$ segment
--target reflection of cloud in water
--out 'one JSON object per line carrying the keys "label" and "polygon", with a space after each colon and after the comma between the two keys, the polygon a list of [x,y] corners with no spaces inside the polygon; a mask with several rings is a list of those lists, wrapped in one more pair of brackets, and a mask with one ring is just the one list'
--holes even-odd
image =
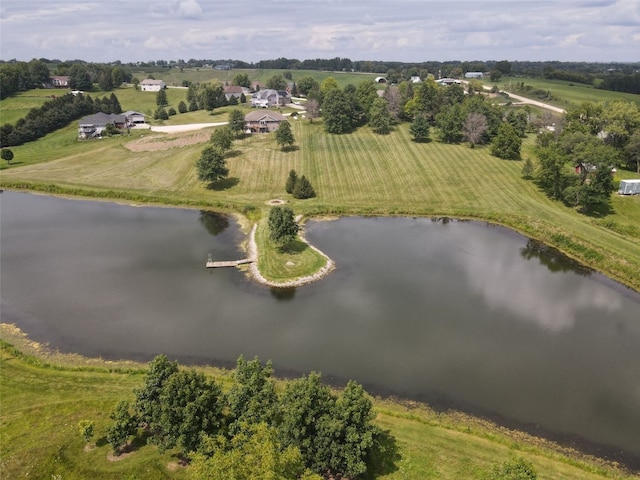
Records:
{"label": "reflection of cloud in water", "polygon": [[581,311],[592,309],[606,310],[610,312],[618,311],[621,307],[618,295],[608,287],[572,272],[567,274],[574,276],[574,281],[567,287],[566,277],[567,273],[552,273],[544,266],[522,261],[522,257],[513,258],[514,252],[508,249],[501,249],[499,254],[483,255],[481,251],[473,254],[459,252],[455,257],[463,267],[473,289],[481,295],[490,307],[506,309],[517,317],[535,323],[544,329],[557,332],[573,327]]}

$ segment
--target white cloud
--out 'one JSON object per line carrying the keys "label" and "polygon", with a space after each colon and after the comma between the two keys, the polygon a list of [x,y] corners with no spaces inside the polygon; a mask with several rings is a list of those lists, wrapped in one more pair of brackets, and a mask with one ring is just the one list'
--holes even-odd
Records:
{"label": "white cloud", "polygon": [[179,17],[190,19],[194,19],[201,18],[203,13],[202,9],[196,0],[180,0],[176,12]]}

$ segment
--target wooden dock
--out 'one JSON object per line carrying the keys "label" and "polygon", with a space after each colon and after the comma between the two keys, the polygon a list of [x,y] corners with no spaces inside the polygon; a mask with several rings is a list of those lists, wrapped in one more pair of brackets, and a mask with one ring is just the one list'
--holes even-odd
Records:
{"label": "wooden dock", "polygon": [[240,259],[242,260],[222,261],[207,261],[206,268],[216,268],[231,267],[235,267],[239,265],[251,263],[254,261],[250,259]]}

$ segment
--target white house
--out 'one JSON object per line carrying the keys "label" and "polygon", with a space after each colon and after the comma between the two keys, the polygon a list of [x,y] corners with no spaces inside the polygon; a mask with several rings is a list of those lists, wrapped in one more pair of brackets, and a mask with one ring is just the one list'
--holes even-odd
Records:
{"label": "white house", "polygon": [[166,84],[161,80],[149,79],[145,79],[140,82],[140,87],[142,91],[148,91],[157,92],[162,89],[166,88]]}
{"label": "white house", "polygon": [[271,89],[266,89],[264,90],[260,90],[252,95],[251,102],[251,107],[264,108],[268,108],[277,105],[282,106],[289,102],[290,104],[291,98],[287,91],[279,91]]}
{"label": "white house", "polygon": [[465,78],[473,78],[482,79],[484,76],[483,72],[466,72],[465,74]]}

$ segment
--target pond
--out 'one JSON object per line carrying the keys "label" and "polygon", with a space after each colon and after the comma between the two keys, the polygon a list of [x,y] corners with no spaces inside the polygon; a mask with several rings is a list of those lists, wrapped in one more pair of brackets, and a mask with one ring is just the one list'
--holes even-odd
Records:
{"label": "pond", "polygon": [[1,322],[15,323],[32,338],[62,351],[112,359],[125,358],[147,361],[160,352],[185,362],[233,366],[239,355],[273,361],[277,374],[286,376],[318,371],[337,385],[354,378],[372,392],[425,401],[437,407],[452,407],[490,417],[504,424],[524,428],[636,466],[640,461],[640,295],[571,262],[551,250],[509,230],[480,222],[411,218],[344,218],[333,221],[310,221],[305,228],[307,238],[336,261],[337,269],[322,281],[296,289],[278,290],[256,284],[237,269],[205,269],[208,253],[217,261],[243,257],[238,247],[244,236],[232,218],[195,210],[126,206],[5,191],[0,197]]}

